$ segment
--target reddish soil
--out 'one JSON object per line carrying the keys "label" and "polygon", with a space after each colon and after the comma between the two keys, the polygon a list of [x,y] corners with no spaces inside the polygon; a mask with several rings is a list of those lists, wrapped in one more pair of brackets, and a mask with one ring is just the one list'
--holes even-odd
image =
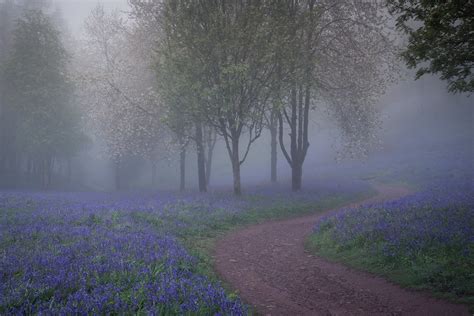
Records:
{"label": "reddish soil", "polygon": [[[425,293],[404,289],[382,278],[313,256],[304,249],[304,243],[317,221],[322,215],[338,211],[332,210],[326,212],[294,219],[270,222],[253,226],[231,233],[218,242],[215,251],[215,267],[219,275],[235,289],[244,301],[254,306],[258,313],[264,315],[469,315],[468,308],[433,298]],[[383,185],[377,187],[378,194],[374,197],[351,205],[355,206],[365,203],[376,202],[400,197],[409,193],[406,189]]]}

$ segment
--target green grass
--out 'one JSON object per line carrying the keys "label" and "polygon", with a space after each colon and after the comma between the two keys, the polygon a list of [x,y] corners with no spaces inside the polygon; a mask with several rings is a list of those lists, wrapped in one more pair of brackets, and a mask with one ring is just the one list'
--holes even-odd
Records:
{"label": "green grass", "polygon": [[355,241],[349,246],[342,247],[331,238],[331,229],[329,228],[310,236],[306,243],[306,248],[314,254],[336,262],[342,263],[351,267],[378,275],[407,288],[429,291],[433,296],[449,300],[453,302],[467,304],[472,312],[474,308],[474,298],[472,294],[473,285],[468,280],[474,274],[473,263],[451,255],[449,249],[441,249],[428,253],[424,252],[410,258],[401,256],[390,260],[376,252],[368,250],[363,240]]}

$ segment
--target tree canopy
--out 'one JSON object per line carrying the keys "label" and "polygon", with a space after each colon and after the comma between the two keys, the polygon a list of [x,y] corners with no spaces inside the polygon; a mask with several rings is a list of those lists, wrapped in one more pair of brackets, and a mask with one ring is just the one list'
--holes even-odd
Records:
{"label": "tree canopy", "polygon": [[466,92],[470,93],[474,91],[474,2],[469,0],[445,1],[399,0],[387,0],[392,13],[396,15],[397,27],[408,35],[408,44],[402,55],[408,66],[417,69],[416,79],[426,74],[439,74],[442,79],[447,81],[449,91],[456,93]]}
{"label": "tree canopy", "polygon": [[[272,128],[272,153],[276,151],[276,123],[280,125],[280,147],[294,174],[293,189],[300,190],[303,163],[309,146],[309,117],[312,107],[326,105],[343,132],[353,149],[365,149],[372,141],[378,120],[374,103],[392,77],[394,51],[391,40],[384,30],[386,23],[384,7],[379,2],[327,1],[310,0],[289,2],[283,1],[164,1],[157,3],[141,0],[132,0],[133,15],[138,24],[155,34],[156,69],[159,85],[158,93],[162,96],[171,118],[175,112],[183,124],[185,116],[192,117],[193,124],[208,124],[223,138],[232,166],[235,194],[241,194],[240,169],[247,157],[252,144],[259,138],[264,128]],[[290,139],[289,151],[283,133],[289,129]]]}
{"label": "tree canopy", "polygon": [[60,33],[56,28],[50,17],[39,10],[26,10],[17,22],[13,34],[12,47],[4,67],[3,75],[9,79],[5,81],[5,102],[3,116],[8,117],[11,135],[10,144],[16,147],[17,162],[19,157],[27,160],[31,170],[40,174],[39,178],[43,187],[51,182],[51,171],[54,161],[61,158],[68,159],[81,149],[87,140],[82,131],[80,114],[75,106],[73,98],[74,85],[68,73],[68,66],[70,57],[63,45]]}

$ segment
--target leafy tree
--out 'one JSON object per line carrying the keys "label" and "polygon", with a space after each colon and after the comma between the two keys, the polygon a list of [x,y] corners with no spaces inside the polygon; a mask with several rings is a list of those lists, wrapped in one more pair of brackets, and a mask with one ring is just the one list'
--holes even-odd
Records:
{"label": "leafy tree", "polygon": [[7,98],[7,84],[9,80],[6,75],[5,70],[13,45],[13,33],[16,21],[21,15],[23,7],[13,0],[0,2],[0,185],[5,184],[9,182],[13,183],[17,178],[18,167],[17,158],[18,147],[16,143],[16,138],[17,120],[18,115],[15,107],[9,104]]}
{"label": "leafy tree", "polygon": [[391,13],[396,15],[397,27],[408,35],[408,44],[402,55],[409,67],[417,69],[416,77],[417,79],[426,74],[439,74],[442,79],[447,81],[449,91],[455,93],[468,92],[474,92],[474,77],[473,73],[474,61],[474,2],[469,0],[449,1],[396,0],[387,0]]}
{"label": "leafy tree", "polygon": [[[273,101],[277,103],[279,126],[279,143],[284,156],[292,169],[292,189],[296,191],[301,189],[302,184],[303,166],[310,144],[309,135],[309,119],[312,107],[325,107],[339,125],[346,140],[346,155],[363,152],[375,139],[374,131],[378,123],[378,117],[375,102],[393,75],[393,67],[394,47],[385,31],[386,22],[378,2],[374,1],[324,1],[306,0],[304,1],[278,1],[271,4],[271,24],[276,33],[274,46],[279,51],[275,59],[276,69],[272,83]],[[289,132],[289,140],[285,139],[285,130]]]}
{"label": "leafy tree", "polygon": [[10,3],[8,2],[4,3],[0,3],[0,178],[5,179],[5,166],[7,147],[6,149],[7,139],[7,132],[5,118],[6,120],[4,93],[5,95],[4,87],[5,85],[2,70],[5,59],[5,53],[8,49],[9,45],[8,38],[11,32],[7,29],[11,24],[8,18],[10,14],[10,8],[6,5]]}
{"label": "leafy tree", "polygon": [[[7,104],[14,109],[16,126],[16,143],[18,148],[22,148],[21,155],[27,157],[28,173],[33,173],[43,187],[51,184],[53,168],[59,158],[72,156],[82,147],[84,140],[80,124],[80,114],[74,106],[72,97],[74,86],[68,74],[68,68],[69,56],[63,46],[60,35],[48,16],[39,11],[33,10],[27,10],[19,20],[14,31],[13,44],[9,60],[5,68],[5,75],[7,79]],[[21,161],[19,156],[16,161]]]}
{"label": "leafy tree", "polygon": [[[203,119],[224,139],[232,166],[235,194],[241,194],[240,168],[246,158],[251,146],[266,126],[270,129],[272,138],[272,180],[276,180],[276,137],[278,133],[281,150],[292,169],[294,190],[301,189],[302,169],[309,145],[309,122],[310,110],[317,105],[326,106],[340,126],[347,141],[347,154],[368,148],[374,139],[374,130],[379,121],[374,103],[392,77],[394,50],[388,35],[384,32],[385,26],[383,7],[379,1],[271,1],[176,1],[151,2],[142,0],[132,0],[136,17],[149,27],[157,29],[157,41],[160,47],[160,64],[163,81],[172,87],[162,87],[162,91],[174,91],[174,109],[181,114],[189,113],[196,118],[195,123],[200,124]],[[244,135],[248,136],[244,152],[240,153]],[[284,136],[285,130],[289,131],[289,150]]]}
{"label": "leafy tree", "polygon": [[183,28],[177,27],[184,22],[178,15],[180,3],[176,7],[170,3],[154,2],[135,0],[131,2],[133,8],[132,15],[142,31],[154,40],[154,48],[149,51],[155,52],[155,70],[158,84],[157,89],[162,104],[166,111],[166,117],[165,121],[177,138],[180,149],[181,190],[184,188],[184,181],[186,148],[190,140],[195,144],[197,164],[199,191],[205,192],[210,180],[213,152],[217,139],[214,128],[206,121],[203,109],[206,107],[206,101],[198,87],[200,87],[200,67],[189,54],[189,50],[178,39]]}
{"label": "leafy tree", "polygon": [[[241,195],[240,168],[246,158],[252,143],[260,136],[263,126],[265,107],[268,91],[267,87],[273,66],[269,61],[271,56],[268,26],[263,2],[245,1],[165,1],[162,7],[152,7],[162,13],[164,38],[172,43],[172,53],[179,61],[176,76],[180,76],[186,83],[195,102],[186,104],[193,109],[193,113],[215,129],[224,139],[232,166],[235,194]],[[243,154],[241,152],[241,138],[245,133],[249,137]]]}

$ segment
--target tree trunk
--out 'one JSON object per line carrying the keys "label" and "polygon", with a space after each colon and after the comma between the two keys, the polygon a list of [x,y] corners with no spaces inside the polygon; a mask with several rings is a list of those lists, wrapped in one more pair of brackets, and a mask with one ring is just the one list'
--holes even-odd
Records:
{"label": "tree trunk", "polygon": [[209,146],[208,149],[206,160],[206,185],[208,186],[210,185],[210,181],[212,164],[212,159],[213,153],[211,148]]}
{"label": "tree trunk", "polygon": [[117,191],[121,189],[121,185],[120,170],[120,161],[116,161],[115,164],[115,188]]}
{"label": "tree trunk", "polygon": [[52,176],[53,172],[54,162],[52,157],[48,157],[47,160],[46,168],[47,180],[47,187],[51,187],[52,183]]}
{"label": "tree trunk", "polygon": [[231,159],[233,174],[233,178],[234,194],[238,196],[242,195],[241,187],[240,166],[239,145],[239,138],[237,137],[233,137],[232,140],[232,155]]}
{"label": "tree trunk", "polygon": [[279,140],[282,151],[292,170],[292,191],[300,191],[302,184],[303,166],[309,145],[308,139],[309,119],[310,95],[309,86],[303,88],[301,85],[298,89],[294,88],[291,92],[290,107],[291,112],[289,116],[284,109],[285,118],[290,128],[290,153],[288,153],[283,142],[283,116],[280,112],[279,117]]}
{"label": "tree trunk", "polygon": [[208,133],[206,137],[207,150],[206,161],[206,183],[209,188],[212,168],[213,150],[214,152],[215,145],[217,140],[216,135],[212,128],[208,128]]}
{"label": "tree trunk", "polygon": [[[8,173],[9,173],[9,183],[10,183],[16,188],[20,184],[19,181],[20,175],[19,164],[19,160],[20,156],[17,152],[15,146],[12,146],[13,150],[10,154],[9,161],[7,169]],[[9,172],[8,169],[9,169],[11,170]]]}
{"label": "tree trunk", "polygon": [[37,159],[32,159],[31,164],[32,162],[31,172],[31,176],[30,180],[31,184],[35,185],[35,187],[38,183],[38,163]]}
{"label": "tree trunk", "polygon": [[299,162],[298,139],[299,138],[298,131],[298,104],[299,106],[297,95],[297,88],[292,89],[291,108],[292,109],[291,114],[291,125],[290,123],[291,133],[290,138],[291,140],[290,145],[291,149],[291,153],[292,165],[291,164],[292,172],[292,191],[298,191],[302,184],[298,185],[298,180],[302,178],[299,175]]}
{"label": "tree trunk", "polygon": [[182,193],[185,189],[185,183],[186,163],[186,146],[183,144],[182,143],[180,150],[180,190]]}
{"label": "tree trunk", "polygon": [[27,177],[28,181],[31,181],[32,177],[32,172],[33,172],[32,168],[33,169],[31,156],[28,156],[27,159],[27,171],[26,169]]}
{"label": "tree trunk", "polygon": [[206,180],[205,161],[205,157],[203,141],[203,134],[202,127],[201,123],[196,123],[196,134],[195,136],[197,156],[198,174],[199,191],[202,192],[206,192],[207,190]]}
{"label": "tree trunk", "polygon": [[152,161],[151,164],[151,182],[152,188],[155,188],[156,186],[157,167],[157,165],[155,161]]}
{"label": "tree trunk", "polygon": [[275,115],[272,111],[270,122],[270,127],[269,127],[271,138],[271,182],[276,184],[277,180],[277,133],[277,126],[278,122],[276,118],[276,113]]}
{"label": "tree trunk", "polygon": [[292,190],[296,192],[297,191],[301,190],[302,186],[302,164],[300,163],[296,163],[292,168]]}
{"label": "tree trunk", "polygon": [[67,181],[70,185],[71,184],[72,176],[72,161],[71,157],[68,157],[67,160]]}
{"label": "tree trunk", "polygon": [[41,161],[41,185],[42,189],[45,189],[46,187],[46,158],[43,158]]}

